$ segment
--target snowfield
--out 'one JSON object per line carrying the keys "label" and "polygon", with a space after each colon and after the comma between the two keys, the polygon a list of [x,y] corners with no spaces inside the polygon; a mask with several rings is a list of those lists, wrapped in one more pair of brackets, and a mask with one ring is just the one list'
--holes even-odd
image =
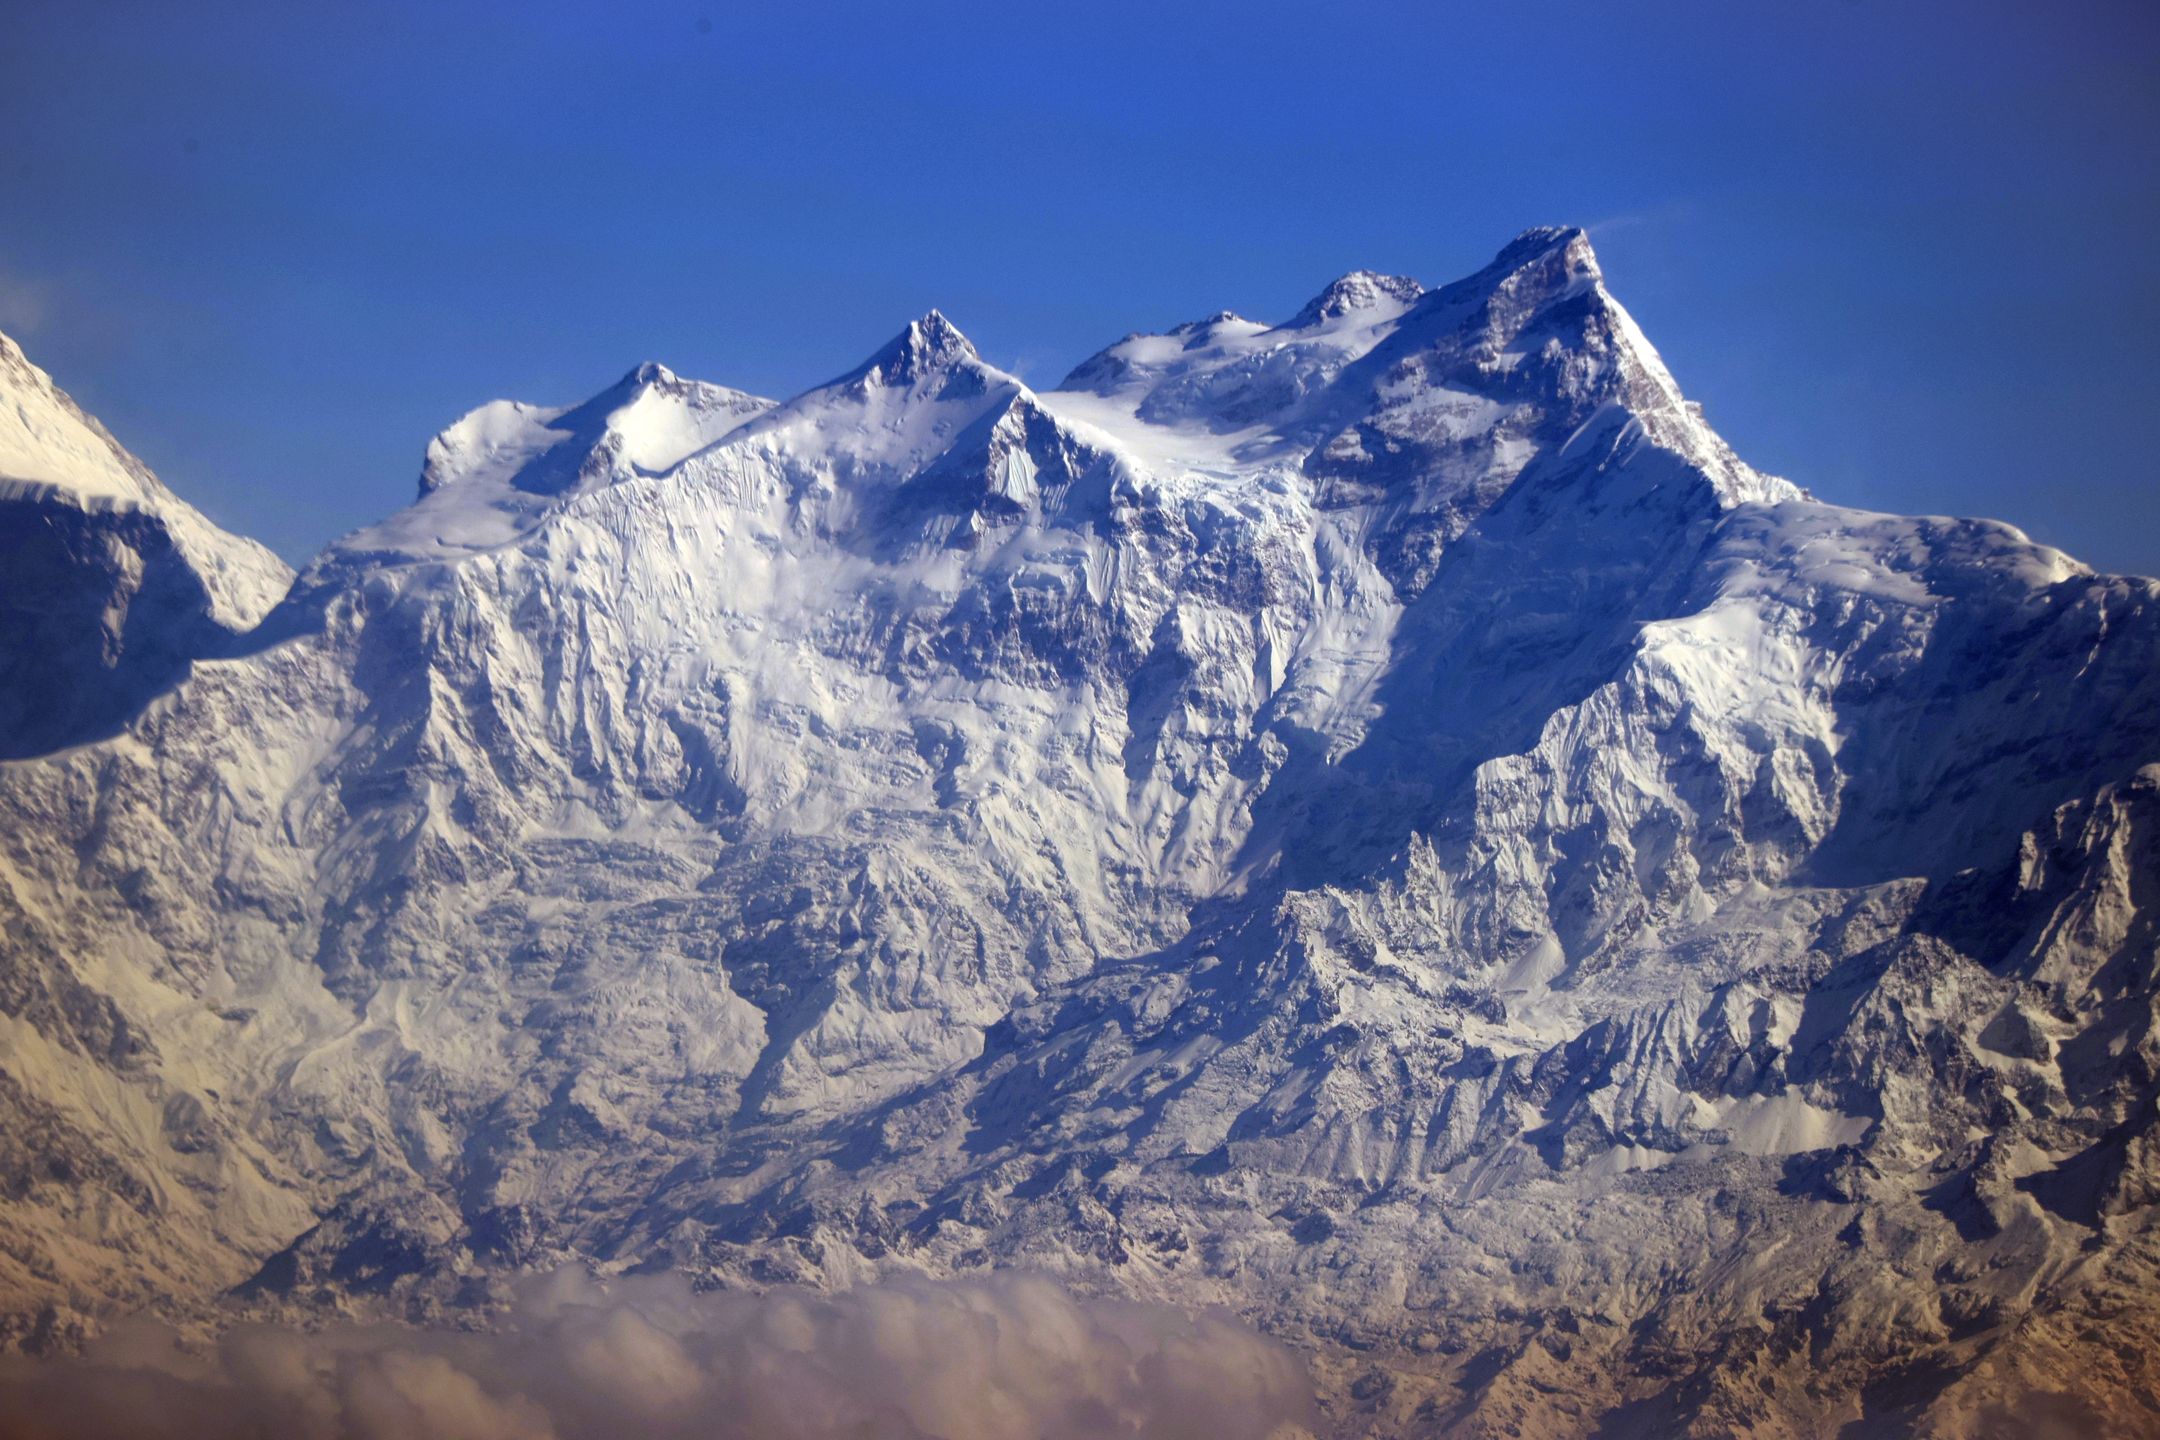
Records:
{"label": "snowfield", "polygon": [[730,1291],[1034,1270],[1083,1293],[1236,1310],[1312,1364],[1332,1433],[1496,1435],[2143,1434],[2160,1425],[2160,1034],[2160,584],[2099,574],[1999,523],[1843,510],[1749,467],[1701,422],[1572,229],[1543,229],[1450,286],[1353,272],[1279,327],[1222,315],[1116,343],[1040,394],[991,366],[935,311],[836,381],[779,404],[644,365],[583,406],[485,405],[429,444],[415,505],[329,547],[297,577],[177,501],[10,345],[0,354],[0,893],[0,1313],[14,1348],[55,1351],[140,1310],[206,1333],[239,1318],[487,1323],[533,1270],[670,1271]]}

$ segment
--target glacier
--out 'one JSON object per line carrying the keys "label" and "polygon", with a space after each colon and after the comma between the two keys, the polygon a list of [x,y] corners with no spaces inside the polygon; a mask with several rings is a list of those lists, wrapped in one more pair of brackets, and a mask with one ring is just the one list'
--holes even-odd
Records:
{"label": "glacier", "polygon": [[1308,1357],[1332,1433],[1510,1435],[2145,1433],[2158,1422],[2160,583],[2096,573],[2003,523],[1847,510],[1748,466],[1705,422],[1616,299],[1582,230],[1532,229],[1453,285],[1354,271],[1279,326],[1222,314],[1115,343],[1045,391],[995,369],[936,311],[838,379],[781,404],[644,364],[582,406],[487,405],[429,444],[414,505],[330,546],[298,573],[187,508],[20,354],[0,346],[0,1249],[0,1340],[42,1354],[141,1312],[208,1333],[242,1318],[487,1325],[531,1271],[670,1272],[728,1291],[1030,1270],[1081,1292],[1235,1311]]}

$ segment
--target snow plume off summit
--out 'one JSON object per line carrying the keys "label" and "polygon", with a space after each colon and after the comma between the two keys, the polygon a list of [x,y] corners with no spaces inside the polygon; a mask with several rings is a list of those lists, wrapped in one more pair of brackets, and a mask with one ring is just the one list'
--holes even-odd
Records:
{"label": "snow plume off summit", "polygon": [[1538,229],[1453,285],[1356,271],[1279,325],[1226,313],[1118,341],[1042,392],[993,367],[935,311],[839,379],[780,404],[644,364],[583,405],[486,404],[428,444],[415,503],[289,572],[175,497],[11,344],[0,359],[0,1311],[10,1406],[80,1383],[190,1406],[283,1397],[351,1426],[339,1375],[567,1436],[588,1432],[560,1377],[605,1354],[734,1422],[847,1371],[830,1424],[873,1412],[898,1435],[992,1434],[922,1375],[880,1380],[891,1325],[959,1336],[926,1367],[968,1366],[1029,1433],[1311,1430],[1336,1435],[2147,1434],[2159,1421],[2160,586],[2094,572],[1998,522],[1848,511],[1750,467],[1708,428],[1607,286],[1580,230]]}

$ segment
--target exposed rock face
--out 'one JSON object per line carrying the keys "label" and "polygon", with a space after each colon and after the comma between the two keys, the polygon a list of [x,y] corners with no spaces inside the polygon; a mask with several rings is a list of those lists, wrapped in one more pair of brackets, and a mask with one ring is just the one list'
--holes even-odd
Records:
{"label": "exposed rock face", "polygon": [[[1580,231],[1525,234],[1475,277],[1438,289],[1359,272],[1274,329],[1228,315],[1120,342],[1042,394],[993,369],[935,312],[836,382],[779,406],[646,367],[574,411],[487,406],[434,442],[415,507],[326,551],[244,642],[165,666],[121,734],[68,748],[24,720],[0,773],[0,1286],[25,1344],[146,1304],[196,1316],[334,1305],[420,1316],[489,1306],[505,1275],[574,1260],[745,1285],[1027,1265],[1105,1291],[1230,1304],[1312,1352],[1346,1433],[1816,1435],[1844,1424],[1978,1434],[2008,1422],[2130,1434],[2152,1425],[2160,884],[2160,585],[2090,571],[2000,524],[1838,510],[1746,466],[1707,428],[1611,295]],[[6,665],[78,665],[54,638],[10,627]]]}

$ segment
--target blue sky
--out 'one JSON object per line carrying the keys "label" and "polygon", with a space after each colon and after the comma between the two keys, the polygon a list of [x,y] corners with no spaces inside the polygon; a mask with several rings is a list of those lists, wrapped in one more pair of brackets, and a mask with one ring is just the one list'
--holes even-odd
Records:
{"label": "blue sky", "polygon": [[943,307],[992,359],[1042,385],[1109,340],[1223,308],[1280,319],[1337,273],[1363,266],[1452,280],[1532,223],[1588,224],[1614,289],[1742,455],[1846,504],[2004,517],[2104,568],[2160,573],[2160,267],[2160,6],[1768,0],[1745,4],[1067,4],[185,5],[10,2],[0,77],[0,325],[163,475],[216,518],[294,557],[409,500],[427,436],[494,396],[570,404],[647,358],[699,377],[784,396],[842,371],[927,307]]}

